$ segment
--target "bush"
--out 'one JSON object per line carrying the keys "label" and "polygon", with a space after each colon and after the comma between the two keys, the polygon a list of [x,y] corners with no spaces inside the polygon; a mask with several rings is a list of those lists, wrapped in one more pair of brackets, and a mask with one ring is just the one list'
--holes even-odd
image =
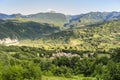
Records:
{"label": "bush", "polygon": [[62,67],[57,67],[55,71],[54,70],[54,75],[59,76],[72,77],[71,74],[72,76],[72,70],[69,68],[65,66],[60,66]]}
{"label": "bush", "polygon": [[41,72],[40,67],[32,63],[29,63],[23,66],[19,65],[14,65],[12,66],[8,65],[10,66],[5,66],[2,72],[2,80],[24,80],[24,79],[28,80],[26,79],[31,80],[41,80]]}

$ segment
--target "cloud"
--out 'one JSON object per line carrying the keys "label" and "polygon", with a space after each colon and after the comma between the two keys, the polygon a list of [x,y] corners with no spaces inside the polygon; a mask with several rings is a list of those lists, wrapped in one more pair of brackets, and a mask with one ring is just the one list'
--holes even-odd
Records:
{"label": "cloud", "polygon": [[56,10],[52,9],[47,9],[47,12],[54,12],[52,11],[56,12]]}

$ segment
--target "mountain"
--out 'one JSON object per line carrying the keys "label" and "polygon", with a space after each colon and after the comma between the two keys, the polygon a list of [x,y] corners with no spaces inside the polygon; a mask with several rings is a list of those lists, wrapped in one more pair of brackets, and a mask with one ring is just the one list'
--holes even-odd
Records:
{"label": "mountain", "polygon": [[9,15],[1,13],[0,14],[0,19],[6,19],[17,18],[18,17],[25,18],[27,16],[20,14],[15,14]]}
{"label": "mountain", "polygon": [[31,19],[30,20],[39,22],[44,23],[48,23],[62,26],[66,23],[68,22],[66,15],[59,13],[37,13],[39,14],[35,14],[29,15],[28,14],[27,19]]}
{"label": "mountain", "polygon": [[108,21],[120,19],[120,12],[115,12],[116,11],[112,12],[92,12],[84,14],[76,15],[71,16],[73,15],[71,15],[67,16],[69,15],[65,15],[61,13],[55,13],[51,12],[43,13],[32,14],[28,15],[16,14],[9,15],[0,13],[0,19],[9,19],[18,18],[22,18],[28,20],[37,22],[42,23],[54,24],[55,25],[61,27],[63,27],[63,25],[68,28],[81,27],[83,27],[85,25],[89,25],[99,23],[106,21]]}
{"label": "mountain", "polygon": [[9,38],[17,39],[15,38],[20,39],[34,39],[41,36],[46,35],[53,33],[60,30],[58,29],[60,28],[54,27],[54,25],[52,25],[45,23],[41,24],[43,23],[32,22],[34,21],[28,21],[24,22],[16,20],[0,20],[0,39],[6,38],[10,37]]}
{"label": "mountain", "polygon": [[88,13],[79,15],[70,16],[69,23],[64,26],[67,26],[71,28],[74,27],[72,28],[77,27],[81,27],[85,25],[89,25],[99,23],[105,22],[106,20],[106,22],[109,21],[120,19],[120,12],[92,12]]}
{"label": "mountain", "polygon": [[10,18],[10,15],[5,14],[1,13],[0,14],[0,19],[5,19]]}
{"label": "mountain", "polygon": [[17,18],[21,18],[36,22],[42,23],[46,23],[53,24],[57,26],[62,26],[66,23],[68,23],[68,19],[66,15],[59,13],[52,13],[48,12],[50,13],[42,13],[32,14],[28,15],[16,14],[9,15],[0,13],[0,19],[10,19]]}

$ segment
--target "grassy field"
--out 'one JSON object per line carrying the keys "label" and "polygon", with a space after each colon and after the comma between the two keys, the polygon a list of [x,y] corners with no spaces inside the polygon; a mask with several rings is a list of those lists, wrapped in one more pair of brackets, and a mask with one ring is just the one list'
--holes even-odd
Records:
{"label": "grassy field", "polygon": [[88,77],[80,77],[76,76],[72,78],[59,77],[53,76],[42,76],[42,80],[96,80],[96,78]]}

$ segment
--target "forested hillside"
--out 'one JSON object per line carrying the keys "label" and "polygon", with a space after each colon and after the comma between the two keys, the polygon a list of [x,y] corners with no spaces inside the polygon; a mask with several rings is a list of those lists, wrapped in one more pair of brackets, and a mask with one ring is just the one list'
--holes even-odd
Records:
{"label": "forested hillside", "polygon": [[25,39],[34,39],[41,36],[46,35],[59,31],[59,28],[58,28],[53,25],[52,25],[45,23],[39,23],[31,21],[25,21],[27,22],[23,21],[24,22],[17,20],[0,20],[0,39],[6,38],[10,37],[8,38],[16,39],[20,39],[18,40]]}
{"label": "forested hillside", "polygon": [[[60,31],[60,29],[53,25],[52,25],[45,23],[40,23],[29,21],[24,21],[16,20],[12,19],[14,20],[1,20],[0,23],[0,38],[2,39],[7,38],[16,39],[20,40],[20,45],[27,45],[43,47],[47,46],[51,48],[55,48],[55,49],[59,48],[59,47],[64,49],[64,48],[68,49],[67,48],[84,50],[89,50],[93,51],[98,50],[109,50],[109,48],[112,48],[119,47],[119,43],[120,39],[119,40],[120,24],[120,20],[108,21],[109,22],[98,23],[90,25],[84,26],[86,27],[79,28],[69,29],[70,28]],[[27,41],[25,40],[26,38],[27,40]],[[30,43],[32,44],[29,44]]]}
{"label": "forested hillside", "polygon": [[[119,40],[120,34],[120,20],[115,20],[117,21],[111,21],[99,24],[91,25],[87,26],[83,28],[78,28],[71,30],[65,30],[60,32],[54,33],[50,35],[45,36],[37,40],[37,38],[35,41],[31,41],[34,43],[30,46],[37,44],[35,45],[41,47],[43,44],[44,48],[45,46],[50,48],[51,50],[51,48],[56,49],[70,49],[68,48],[72,49],[77,50],[75,49],[82,50],[89,50],[93,51],[104,50],[102,51],[106,50],[106,51],[110,49],[111,48],[113,48],[120,47],[119,45],[120,39]],[[28,41],[23,41],[22,43],[27,45],[30,42]]]}
{"label": "forested hillside", "polygon": [[64,26],[72,28],[76,27],[80,27],[84,26],[98,23],[103,22],[111,21],[115,20],[120,19],[120,12],[89,12],[89,13],[77,15],[70,16],[69,22],[70,21],[69,23]]}

